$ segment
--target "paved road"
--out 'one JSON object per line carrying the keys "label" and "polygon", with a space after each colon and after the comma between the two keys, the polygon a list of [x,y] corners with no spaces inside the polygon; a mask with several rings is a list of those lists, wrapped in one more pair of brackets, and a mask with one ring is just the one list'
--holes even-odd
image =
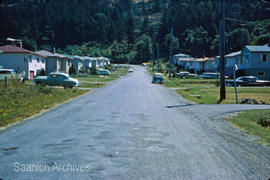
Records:
{"label": "paved road", "polygon": [[151,78],[143,67],[135,67],[135,71],[120,79],[88,94],[52,109],[41,115],[27,120],[0,132],[0,176],[3,180],[12,179],[99,179],[234,179],[268,179],[270,175],[270,149],[256,143],[257,137],[247,135],[234,128],[224,120],[224,114],[249,109],[269,108],[269,106],[225,105],[195,105],[186,101],[172,91],[160,85],[150,84]]}

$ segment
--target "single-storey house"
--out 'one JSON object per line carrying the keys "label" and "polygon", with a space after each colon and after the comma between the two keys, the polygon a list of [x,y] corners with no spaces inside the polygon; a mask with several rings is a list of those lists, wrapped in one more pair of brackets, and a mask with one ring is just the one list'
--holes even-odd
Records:
{"label": "single-storey house", "polygon": [[173,56],[173,64],[180,67],[185,68],[189,67],[191,61],[195,59],[190,56],[185,54],[179,53],[181,54],[177,54]]}
{"label": "single-storey house", "polygon": [[233,76],[233,72],[235,67],[235,64],[239,64],[241,57],[241,51],[236,51],[238,52],[234,52],[226,55],[225,58],[225,75],[231,77]]}
{"label": "single-storey house", "polygon": [[205,59],[203,66],[203,70],[201,71],[206,72],[216,72],[215,62],[216,62],[214,57],[209,58]]}
{"label": "single-storey house", "polygon": [[35,53],[40,55],[46,57],[46,72],[47,74],[51,72],[60,72],[69,73],[69,69],[71,66],[71,59],[60,54],[56,53],[52,53],[48,51],[44,50],[42,50],[35,52]]}
{"label": "single-storey house", "polygon": [[72,65],[75,70],[76,73],[78,74],[83,72],[83,58],[79,56],[73,56],[74,59],[72,61]]}
{"label": "single-storey house", "polygon": [[98,65],[96,66],[103,68],[105,68],[105,66],[110,64],[110,59],[109,59],[105,57],[97,57],[97,61]]}
{"label": "single-storey house", "polygon": [[199,59],[195,59],[190,62],[189,71],[193,73],[201,74],[202,73],[204,68],[203,66],[204,62],[206,59],[207,58],[197,58]]}
{"label": "single-storey house", "polygon": [[245,75],[256,76],[260,79],[263,79],[270,80],[270,42],[269,44],[258,46],[250,46],[248,45],[243,48],[241,55],[240,61],[237,62],[238,68],[239,70],[244,72],[242,73]]}
{"label": "single-storey house", "polygon": [[2,68],[13,69],[20,73],[25,73],[24,79],[32,79],[39,74],[42,69],[46,71],[45,62],[45,57],[41,55],[35,53],[29,50],[15,46],[10,45],[7,45],[0,47],[1,52],[0,55],[0,65],[4,67]]}

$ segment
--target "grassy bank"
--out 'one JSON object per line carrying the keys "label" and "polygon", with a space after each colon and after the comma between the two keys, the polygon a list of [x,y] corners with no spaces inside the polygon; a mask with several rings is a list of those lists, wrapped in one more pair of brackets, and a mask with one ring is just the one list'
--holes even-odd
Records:
{"label": "grassy bank", "polygon": [[261,137],[260,142],[260,143],[270,146],[270,126],[266,127],[263,127],[260,123],[261,121],[266,120],[270,121],[270,110],[253,110],[249,111],[244,111],[240,113],[236,116],[228,119],[232,124],[240,129],[245,132],[249,134],[255,135]]}
{"label": "grassy bank", "polygon": [[9,81],[9,85],[6,89],[3,82],[0,82],[0,127],[3,127],[21,120],[31,116],[56,105],[64,102],[70,99],[88,92],[88,91],[76,89],[67,89],[53,88],[37,86],[24,85],[16,81]]}

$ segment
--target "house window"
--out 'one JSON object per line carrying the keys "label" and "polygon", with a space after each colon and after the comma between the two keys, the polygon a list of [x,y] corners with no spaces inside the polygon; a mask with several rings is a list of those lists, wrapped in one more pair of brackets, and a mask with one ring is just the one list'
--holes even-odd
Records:
{"label": "house window", "polygon": [[262,57],[262,61],[265,62],[267,61],[267,58],[266,54],[263,54]]}
{"label": "house window", "polygon": [[29,62],[32,62],[32,56],[30,55],[28,56]]}
{"label": "house window", "polygon": [[245,62],[246,64],[249,63],[249,56],[247,54],[245,57]]}
{"label": "house window", "polygon": [[27,62],[27,56],[24,56],[24,62]]}
{"label": "house window", "polygon": [[42,63],[46,62],[45,61],[42,57]]}
{"label": "house window", "polygon": [[37,62],[39,63],[40,62],[40,58],[38,56],[37,58]]}
{"label": "house window", "polygon": [[258,72],[258,76],[264,76],[266,74],[263,72]]}
{"label": "house window", "polygon": [[240,58],[240,63],[238,64],[243,64],[243,58]]}

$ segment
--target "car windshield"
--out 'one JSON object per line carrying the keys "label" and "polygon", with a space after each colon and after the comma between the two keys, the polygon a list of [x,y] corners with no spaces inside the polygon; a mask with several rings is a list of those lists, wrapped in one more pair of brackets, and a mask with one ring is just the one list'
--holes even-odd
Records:
{"label": "car windshield", "polygon": [[249,78],[249,81],[254,81],[258,80],[258,79],[254,77],[255,78]]}

